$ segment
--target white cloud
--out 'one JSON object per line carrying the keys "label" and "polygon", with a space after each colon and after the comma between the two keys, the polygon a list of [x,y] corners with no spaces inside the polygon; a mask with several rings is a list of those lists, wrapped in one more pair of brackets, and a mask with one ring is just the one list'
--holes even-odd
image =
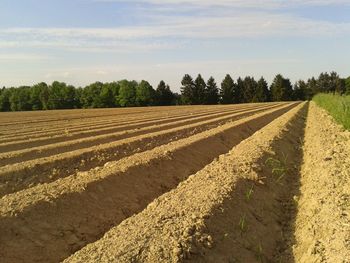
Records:
{"label": "white cloud", "polygon": [[0,30],[0,47],[25,47],[52,48],[99,52],[103,51],[110,52],[127,52],[169,49],[178,49],[194,39],[203,40],[214,40],[222,38],[237,38],[279,36],[299,37],[332,36],[350,34],[350,23],[335,23],[323,21],[317,21],[293,16],[258,12],[249,12],[234,16],[210,17],[193,16],[189,17],[183,17],[175,16],[171,17],[157,16],[153,17],[154,25],[111,28],[12,28]]}

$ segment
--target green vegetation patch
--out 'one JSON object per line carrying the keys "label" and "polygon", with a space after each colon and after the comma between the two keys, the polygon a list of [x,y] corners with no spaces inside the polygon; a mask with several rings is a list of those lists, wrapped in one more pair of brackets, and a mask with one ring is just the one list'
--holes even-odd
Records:
{"label": "green vegetation patch", "polygon": [[319,106],[327,110],[330,114],[339,124],[343,125],[345,129],[350,130],[350,96],[344,96],[328,94],[317,94],[313,99]]}

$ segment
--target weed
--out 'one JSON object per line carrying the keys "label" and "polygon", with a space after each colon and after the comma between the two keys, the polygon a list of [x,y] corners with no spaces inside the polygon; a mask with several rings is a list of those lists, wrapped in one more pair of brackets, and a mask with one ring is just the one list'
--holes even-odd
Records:
{"label": "weed", "polygon": [[317,94],[313,99],[318,105],[328,111],[331,116],[340,124],[344,126],[345,129],[350,130],[350,96],[344,96],[328,94]]}
{"label": "weed", "polygon": [[251,189],[248,189],[245,195],[246,196],[246,200],[249,201],[250,200],[252,195],[254,191],[253,189],[253,185],[249,188]]}
{"label": "weed", "polygon": [[274,158],[271,157],[266,160],[265,163],[271,169],[272,173],[275,177],[276,182],[279,183],[283,178],[286,174],[288,170],[287,165],[287,154],[286,156],[283,152],[282,155],[282,160],[281,160]]}
{"label": "weed", "polygon": [[239,223],[239,227],[241,231],[241,233],[245,232],[247,230],[246,219],[246,215],[244,214],[240,219]]}
{"label": "weed", "polygon": [[256,256],[259,262],[263,262],[263,249],[261,244],[260,241],[257,247]]}

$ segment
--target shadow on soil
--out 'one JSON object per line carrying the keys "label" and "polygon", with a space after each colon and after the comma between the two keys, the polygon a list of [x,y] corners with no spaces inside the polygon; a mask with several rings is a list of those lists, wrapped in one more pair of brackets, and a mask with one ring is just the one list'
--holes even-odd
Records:
{"label": "shadow on soil", "polygon": [[205,221],[206,231],[214,239],[214,248],[203,250],[200,255],[192,255],[190,262],[257,262],[296,263],[293,257],[292,246],[295,241],[294,233],[295,227],[295,219],[297,211],[297,201],[300,194],[300,173],[303,157],[302,148],[308,108],[308,103],[303,108],[290,123],[280,138],[273,142],[271,152],[267,153],[254,165],[253,170],[258,176],[258,180],[250,180],[243,177],[237,181],[230,197],[214,211],[212,216]]}
{"label": "shadow on soil", "polygon": [[182,181],[192,174],[201,169],[219,155],[227,152],[241,141],[252,135],[256,130],[260,129],[296,105],[292,105],[278,110],[258,119],[251,120],[227,130],[218,136],[213,136],[182,148],[172,153],[171,158],[156,158],[145,164],[134,166],[125,171],[105,177],[87,185],[83,191],[62,194],[52,199],[44,200],[23,209],[19,215],[0,218],[0,244],[1,248],[0,253],[5,262],[57,262],[67,257],[87,244],[98,240],[108,230],[130,216],[141,211],[154,199],[175,187]]}

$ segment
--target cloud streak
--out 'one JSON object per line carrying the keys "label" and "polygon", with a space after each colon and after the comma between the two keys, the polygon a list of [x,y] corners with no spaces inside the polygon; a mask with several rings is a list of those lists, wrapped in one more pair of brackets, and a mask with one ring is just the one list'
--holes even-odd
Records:
{"label": "cloud streak", "polygon": [[147,51],[169,49],[179,49],[190,41],[197,40],[203,41],[207,40],[264,37],[276,36],[289,37],[321,37],[340,36],[350,33],[350,23],[335,23],[323,21],[319,21],[287,15],[274,14],[263,12],[250,12],[234,16],[211,17],[203,16],[174,16],[170,18],[163,16],[153,16],[153,25],[110,28],[12,28],[0,30],[0,47],[20,47],[55,48],[88,51],[109,51],[122,52]]}

